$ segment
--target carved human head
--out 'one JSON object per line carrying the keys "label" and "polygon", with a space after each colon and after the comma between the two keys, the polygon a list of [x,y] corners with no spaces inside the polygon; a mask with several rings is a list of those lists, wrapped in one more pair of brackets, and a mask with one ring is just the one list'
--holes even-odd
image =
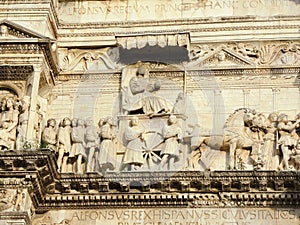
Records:
{"label": "carved human head", "polygon": [[130,122],[131,126],[137,126],[139,123],[139,118],[135,116],[131,118]]}
{"label": "carved human head", "polygon": [[88,126],[92,126],[93,124],[93,120],[91,118],[87,118],[85,122],[85,125]]}
{"label": "carved human head", "polygon": [[251,125],[258,127],[263,127],[265,123],[266,119],[264,115],[261,113],[257,114],[257,115],[253,117],[253,122],[252,120],[253,124]]}
{"label": "carved human head", "polygon": [[3,98],[1,101],[1,110],[4,111],[6,107],[6,98]]}
{"label": "carved human head", "polygon": [[56,125],[56,120],[54,119],[48,119],[47,123],[48,127],[55,127]]}
{"label": "carved human head", "polygon": [[98,123],[98,126],[99,128],[103,126],[105,119],[103,118],[101,118]]}
{"label": "carved human head", "polygon": [[175,115],[170,115],[169,120],[168,120],[170,124],[175,124],[177,121],[177,119]]}
{"label": "carved human head", "polygon": [[77,122],[77,126],[84,126],[85,122],[84,120],[80,119],[78,119]]}
{"label": "carved human head", "polygon": [[217,55],[218,60],[220,61],[224,61],[226,56],[225,57],[225,53],[223,52],[219,52]]}
{"label": "carved human head", "polygon": [[106,119],[106,123],[112,125],[113,121],[112,123],[112,117],[107,117]]}
{"label": "carved human head", "polygon": [[78,123],[78,119],[77,118],[73,118],[72,121],[72,127],[77,127]]}
{"label": "carved human head", "polygon": [[287,114],[285,114],[283,113],[279,115],[278,120],[281,122],[287,123],[288,122],[288,118]]}
{"label": "carved human head", "polygon": [[65,117],[63,120],[63,126],[70,126],[72,123],[73,122],[69,119],[71,118]]}
{"label": "carved human head", "polygon": [[7,98],[6,101],[6,107],[7,109],[15,107],[14,106],[14,102],[13,98]]}
{"label": "carved human head", "polygon": [[28,109],[28,108],[30,104],[30,97],[28,96],[24,96],[22,100],[22,109],[24,110]]}
{"label": "carved human head", "polygon": [[147,68],[144,66],[142,65],[138,67],[136,74],[138,76],[145,76],[147,72]]}
{"label": "carved human head", "polygon": [[268,117],[269,121],[274,122],[278,121],[278,114],[275,112],[271,113],[270,113]]}

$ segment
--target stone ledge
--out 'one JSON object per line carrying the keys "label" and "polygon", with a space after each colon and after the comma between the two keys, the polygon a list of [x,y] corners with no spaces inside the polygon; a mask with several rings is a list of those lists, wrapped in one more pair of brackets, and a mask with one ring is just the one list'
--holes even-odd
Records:
{"label": "stone ledge", "polygon": [[0,188],[27,188],[35,207],[39,211],[62,208],[92,207],[151,207],[172,206],[176,207],[183,206],[200,207],[204,205],[211,207],[225,207],[229,205],[249,207],[285,207],[298,206],[300,202],[300,171],[168,171],[146,172],[142,171],[130,172],[108,172],[104,175],[98,173],[76,174],[68,173],[58,174],[54,153],[47,149],[39,150],[15,151],[1,152],[0,157]]}

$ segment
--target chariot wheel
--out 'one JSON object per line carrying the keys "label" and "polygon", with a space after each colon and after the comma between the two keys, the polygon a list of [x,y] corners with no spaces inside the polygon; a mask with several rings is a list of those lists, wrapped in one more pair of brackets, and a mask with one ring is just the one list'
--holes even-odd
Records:
{"label": "chariot wheel", "polygon": [[144,136],[145,141],[145,145],[143,153],[143,157],[145,160],[144,169],[150,170],[154,170],[160,162],[161,160],[160,153],[162,149],[164,140],[163,135],[155,131],[148,131]]}

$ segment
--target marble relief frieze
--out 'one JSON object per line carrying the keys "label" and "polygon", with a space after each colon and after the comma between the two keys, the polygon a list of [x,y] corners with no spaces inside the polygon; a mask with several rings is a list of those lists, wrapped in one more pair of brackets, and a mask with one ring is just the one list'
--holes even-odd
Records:
{"label": "marble relief frieze", "polygon": [[300,43],[298,39],[299,2],[295,0],[192,0],[188,2],[177,0],[167,2],[142,0],[103,1],[63,0],[14,1],[0,0],[4,4],[0,11],[0,77],[0,224],[11,225],[105,224],[126,225],[166,225],[299,224],[300,186]]}
{"label": "marble relief frieze", "polygon": [[220,66],[221,68],[222,63],[226,66],[230,66],[230,62],[236,61],[240,63],[235,63],[236,66],[241,65],[253,65],[262,66],[271,65],[275,66],[276,65],[281,66],[283,65],[290,66],[299,64],[299,44],[296,40],[295,42],[274,42],[270,43],[266,42],[262,42],[238,43],[240,42],[224,44],[217,45],[213,44],[209,45],[205,44],[197,45],[198,44],[191,45],[190,55],[191,61],[198,61],[202,62],[201,65],[209,67],[214,65],[216,67]]}
{"label": "marble relief frieze", "polygon": [[[125,67],[116,85],[120,84],[120,89],[116,96],[111,96],[117,107],[112,108],[112,116],[98,117],[92,114],[92,111],[86,110],[87,114],[83,115],[84,109],[78,111],[74,110],[73,119],[71,115],[66,115],[61,121],[50,117],[43,133],[42,143],[44,147],[50,146],[57,155],[58,172],[81,174],[92,172],[106,173],[108,171],[158,171],[162,168],[169,168],[166,170],[199,170],[212,169],[230,170],[234,169],[243,170],[297,170],[298,166],[297,142],[299,121],[297,114],[293,115],[290,119],[283,112],[264,113],[251,108],[244,107],[224,116],[224,121],[220,123],[221,130],[217,131],[213,126],[207,130],[208,122],[199,123],[194,115],[193,103],[187,93],[194,90],[190,84],[196,83],[198,77],[202,77],[201,71],[173,71],[169,68],[151,63],[140,63]],[[94,80],[100,76],[96,74],[89,76],[90,86],[77,86],[78,97],[73,99],[75,107],[85,103],[88,98],[82,98],[81,94],[98,88]],[[289,140],[288,145],[294,152],[285,159],[283,153],[285,144],[280,144],[275,146],[275,142],[269,143],[267,139],[276,136],[276,143],[281,143],[280,138],[283,134],[279,127],[279,123],[289,131],[287,135]],[[212,154],[217,154],[220,160],[223,156],[222,162],[216,168],[208,157]],[[168,142],[172,143],[170,148],[179,150],[171,153],[167,150]],[[214,101],[221,101],[218,93],[214,93]],[[95,104],[97,96],[105,92],[100,91],[94,96],[95,101],[90,104]],[[216,88],[217,80],[213,86],[212,81],[206,84]],[[271,166],[266,163],[273,160],[277,161]],[[219,77],[230,77],[230,72],[224,76],[219,74]],[[214,112],[223,116],[224,111]],[[168,141],[170,137],[168,133],[171,133],[172,141]],[[276,147],[278,153],[272,153]],[[169,72],[159,71],[163,68]],[[79,88],[86,88],[85,92]],[[188,103],[190,108],[186,109]],[[270,73],[266,69],[265,73]],[[221,89],[219,95],[222,95]]]}
{"label": "marble relief frieze", "polygon": [[[283,42],[275,42],[270,43],[268,42],[248,42],[250,43],[237,42],[218,44],[192,44],[188,47],[189,57],[189,61],[179,65],[180,68],[197,69],[231,68],[233,69],[239,67],[252,68],[259,67],[263,68],[267,66],[283,66],[292,67],[295,65],[299,64],[300,45],[297,41]],[[67,72],[92,71],[119,70],[125,67],[119,61],[118,48],[103,48],[98,50],[90,49],[59,49],[59,57],[61,60],[60,66],[62,71]]]}

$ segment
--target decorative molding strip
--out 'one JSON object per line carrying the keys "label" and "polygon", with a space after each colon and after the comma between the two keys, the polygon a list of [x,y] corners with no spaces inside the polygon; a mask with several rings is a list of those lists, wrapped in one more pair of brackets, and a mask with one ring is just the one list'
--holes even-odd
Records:
{"label": "decorative molding strip", "polygon": [[117,27],[124,26],[138,27],[164,25],[162,26],[176,25],[180,25],[203,24],[215,24],[232,23],[230,22],[236,23],[241,22],[239,23],[252,22],[254,21],[259,22],[265,22],[269,23],[273,21],[295,21],[300,19],[300,17],[294,16],[275,16],[271,18],[265,19],[260,19],[254,16],[247,16],[245,17],[223,17],[219,18],[219,20],[207,18],[193,19],[176,19],[172,20],[148,21],[141,21],[143,20],[135,21],[125,21],[94,23],[68,23],[60,22],[59,27],[63,29],[68,28],[81,28],[79,27],[89,28],[110,27],[119,26]]}
{"label": "decorative molding strip", "polygon": [[254,207],[297,207],[300,203],[300,171],[206,171],[202,172],[198,171],[138,172],[110,172],[103,175],[97,173],[77,174],[64,174],[59,175],[56,171],[55,154],[47,149],[39,150],[13,151],[0,153],[0,188],[27,188],[37,211],[41,211],[53,209],[71,209],[83,207],[96,208],[113,207],[177,207],[181,206],[192,207],[226,207],[231,206]]}

